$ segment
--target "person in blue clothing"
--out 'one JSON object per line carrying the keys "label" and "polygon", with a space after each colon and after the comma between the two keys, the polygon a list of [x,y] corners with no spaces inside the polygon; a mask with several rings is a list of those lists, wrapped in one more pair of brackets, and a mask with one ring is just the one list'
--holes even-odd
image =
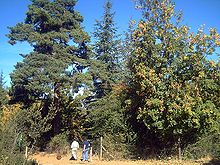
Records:
{"label": "person in blue clothing", "polygon": [[86,138],[87,137],[83,137],[83,148],[82,157],[82,161],[88,161],[88,155],[90,147],[90,144]]}

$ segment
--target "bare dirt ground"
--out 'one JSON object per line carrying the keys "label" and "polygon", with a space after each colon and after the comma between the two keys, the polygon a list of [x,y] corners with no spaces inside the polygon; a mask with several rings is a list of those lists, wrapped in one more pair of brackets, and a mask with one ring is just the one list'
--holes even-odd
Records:
{"label": "bare dirt ground", "polygon": [[79,160],[75,161],[73,160],[69,160],[70,156],[69,155],[65,156],[62,156],[62,157],[59,161],[56,157],[58,156],[55,154],[49,154],[43,153],[40,153],[32,155],[28,158],[33,159],[35,159],[39,164],[40,165],[80,165],[84,164],[91,165],[201,165],[207,161],[202,160],[198,161],[188,161],[170,160],[139,160],[135,161],[131,160],[125,160],[103,161],[105,160],[101,161],[96,157],[93,157],[93,160],[90,162],[82,162]]}

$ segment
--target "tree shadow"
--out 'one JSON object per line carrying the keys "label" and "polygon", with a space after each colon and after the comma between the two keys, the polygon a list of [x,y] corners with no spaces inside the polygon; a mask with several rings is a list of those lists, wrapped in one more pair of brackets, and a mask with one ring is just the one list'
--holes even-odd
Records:
{"label": "tree shadow", "polygon": [[220,159],[213,159],[211,160],[207,163],[202,164],[204,165],[220,165]]}

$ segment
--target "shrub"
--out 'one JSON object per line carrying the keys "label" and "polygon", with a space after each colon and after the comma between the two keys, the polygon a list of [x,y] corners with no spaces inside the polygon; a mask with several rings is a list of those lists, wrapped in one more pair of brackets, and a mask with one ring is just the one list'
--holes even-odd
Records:
{"label": "shrub", "polygon": [[61,133],[63,134],[59,134],[53,137],[50,142],[49,141],[48,148],[47,146],[49,152],[56,152],[62,154],[67,154],[69,150],[69,144],[67,140],[67,137],[65,133]]}
{"label": "shrub", "polygon": [[29,165],[36,165],[37,163],[33,160],[26,160],[24,155],[24,151],[21,149],[23,148],[19,149],[17,147],[17,142],[19,135],[17,132],[16,126],[15,126],[13,118],[12,118],[6,123],[5,123],[4,127],[0,132],[0,164],[3,165],[22,165],[20,164]]}
{"label": "shrub", "polygon": [[206,156],[210,156],[214,158],[220,158],[220,134],[217,132],[210,134],[203,137],[198,141],[194,144],[189,145],[184,151],[184,157],[190,159],[196,159],[201,158]]}

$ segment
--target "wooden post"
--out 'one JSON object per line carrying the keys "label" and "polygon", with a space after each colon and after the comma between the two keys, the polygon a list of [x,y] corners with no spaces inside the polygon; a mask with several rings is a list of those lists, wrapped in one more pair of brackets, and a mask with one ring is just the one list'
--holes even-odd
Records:
{"label": "wooden post", "polygon": [[28,156],[28,147],[26,145],[25,152],[25,157],[27,160]]}
{"label": "wooden post", "polygon": [[92,147],[90,147],[90,162],[92,162]]}
{"label": "wooden post", "polygon": [[28,157],[28,147],[26,145],[25,150],[25,157],[24,161],[22,165],[26,165]]}
{"label": "wooden post", "polygon": [[102,144],[102,137],[100,137],[100,160],[102,160],[102,147],[103,149]]}

